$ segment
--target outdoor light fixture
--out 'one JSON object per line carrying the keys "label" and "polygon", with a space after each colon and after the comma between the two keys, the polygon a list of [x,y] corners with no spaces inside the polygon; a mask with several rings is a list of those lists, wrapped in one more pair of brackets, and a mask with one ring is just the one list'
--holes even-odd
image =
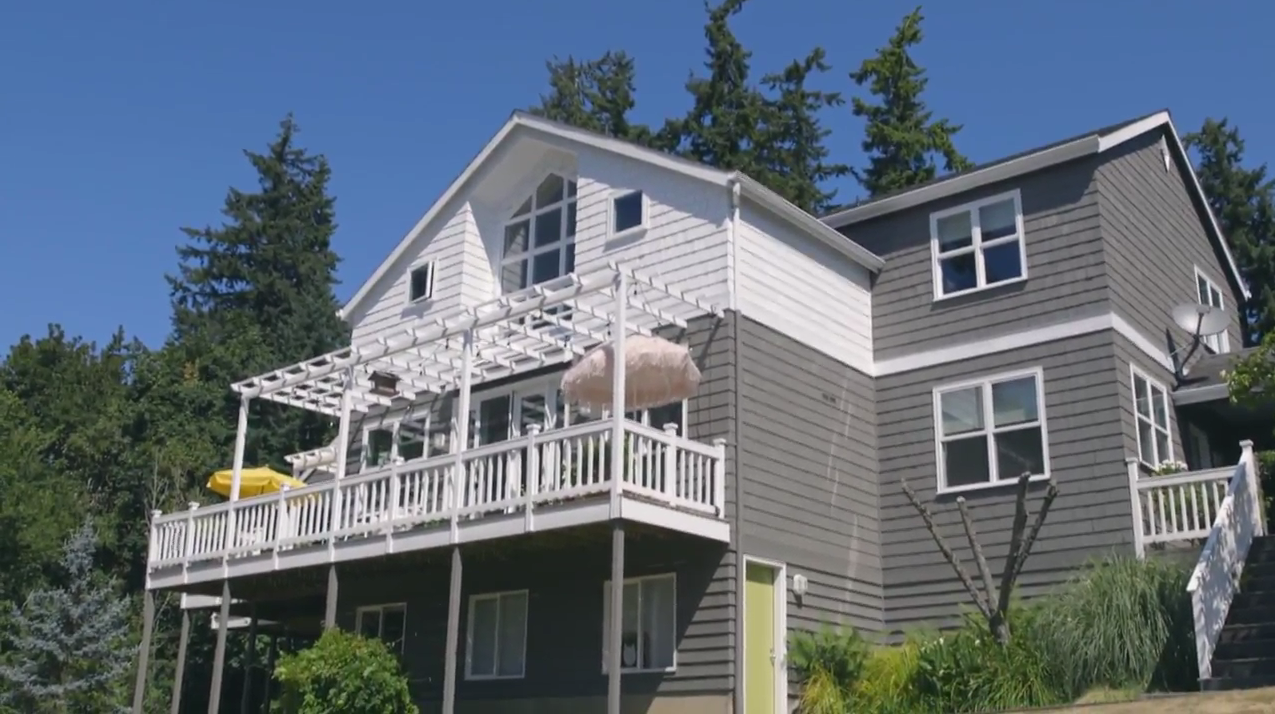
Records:
{"label": "outdoor light fixture", "polygon": [[382,396],[392,397],[399,396],[398,386],[399,378],[395,375],[391,373],[380,371],[375,371],[370,374],[370,379],[372,386],[371,393]]}

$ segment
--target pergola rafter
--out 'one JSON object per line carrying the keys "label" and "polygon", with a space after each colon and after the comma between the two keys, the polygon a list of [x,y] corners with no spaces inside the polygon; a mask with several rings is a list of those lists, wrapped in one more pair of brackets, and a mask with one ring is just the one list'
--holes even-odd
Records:
{"label": "pergola rafter", "polygon": [[[627,333],[650,335],[665,325],[685,328],[690,317],[724,312],[713,304],[685,294],[640,273],[611,264],[605,268],[582,275],[572,274],[471,307],[454,309],[425,322],[418,322],[386,335],[236,383],[232,388],[246,398],[261,398],[338,417],[348,380],[351,409],[361,411],[405,405],[427,393],[443,394],[458,388],[465,381],[474,385],[574,359],[607,340],[614,323],[615,295],[623,274],[627,297],[623,324]],[[371,378],[373,371],[396,377],[398,394],[393,397],[374,390]],[[468,332],[472,346],[470,380],[462,380],[466,361],[462,350]]]}

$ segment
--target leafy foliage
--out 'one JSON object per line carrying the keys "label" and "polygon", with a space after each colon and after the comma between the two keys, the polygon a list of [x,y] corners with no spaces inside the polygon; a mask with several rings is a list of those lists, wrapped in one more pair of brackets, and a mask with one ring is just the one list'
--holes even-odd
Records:
{"label": "leafy foliage", "polygon": [[312,648],[281,657],[276,666],[275,676],[282,686],[282,692],[272,710],[286,714],[325,714],[336,711],[352,714],[415,714],[418,710],[411,700],[406,677],[401,673],[398,661],[379,640],[365,638],[335,629],[326,631]]}
{"label": "leafy foliage", "polygon": [[0,680],[7,684],[6,702],[24,711],[93,713],[125,710],[121,704],[122,684],[135,650],[129,640],[128,601],[119,599],[111,583],[101,583],[95,572],[93,560],[97,541],[93,527],[87,522],[66,541],[61,563],[65,578],[63,586],[32,591],[22,608],[15,610],[12,617],[14,662],[0,667]]}
{"label": "leafy foliage", "polygon": [[810,714],[841,714],[852,701],[852,689],[855,682],[859,681],[869,654],[868,644],[852,629],[838,630],[826,627],[817,632],[796,632],[791,638],[789,657],[790,665],[802,690],[799,702],[800,711]]}

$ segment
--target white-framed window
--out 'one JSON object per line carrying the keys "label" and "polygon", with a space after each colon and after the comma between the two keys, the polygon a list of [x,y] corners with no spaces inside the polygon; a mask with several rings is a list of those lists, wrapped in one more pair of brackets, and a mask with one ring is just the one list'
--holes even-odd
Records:
{"label": "white-framed window", "polygon": [[405,637],[406,603],[394,603],[360,607],[356,611],[356,630],[362,637],[380,639],[392,653],[402,654]]}
{"label": "white-framed window", "polygon": [[415,303],[428,301],[433,298],[436,264],[433,260],[413,267],[409,270],[408,285],[408,303]]}
{"label": "white-framed window", "polygon": [[466,657],[466,679],[512,679],[525,677],[529,590],[513,591],[472,595],[469,600]]}
{"label": "white-framed window", "polygon": [[1040,478],[1048,477],[1049,461],[1042,368],[1033,368],[940,387],[934,390],[938,486],[940,492],[960,491],[1005,482],[1014,482],[1025,472]]}
{"label": "white-framed window", "polygon": [[362,448],[361,469],[372,469],[388,465],[391,461],[393,456],[394,442],[393,425],[365,429]]}
{"label": "white-framed window", "polygon": [[1135,366],[1131,364],[1131,379],[1134,401],[1139,460],[1149,467],[1154,468],[1164,462],[1173,460],[1173,452],[1170,425],[1170,410],[1167,390],[1162,383],[1155,380]]}
{"label": "white-framed window", "polygon": [[393,457],[408,461],[424,458],[430,458],[449,453],[453,425],[450,419],[438,418],[431,410],[420,414],[408,414],[394,427],[397,433],[396,444],[397,449]]}
{"label": "white-framed window", "polygon": [[[667,672],[676,670],[676,577],[673,573],[625,579],[623,583],[622,636],[621,656],[622,672]],[[607,653],[609,649],[609,634],[611,581],[605,581],[603,589],[603,672],[606,672]]]}
{"label": "white-framed window", "polygon": [[930,222],[934,295],[936,299],[955,296],[1027,279],[1027,264],[1020,191],[1009,192],[932,214]]}
{"label": "white-framed window", "polygon": [[565,275],[575,270],[576,205],[577,193],[576,182],[555,174],[548,174],[536,189],[515,211],[505,225],[502,256],[500,264],[500,282],[503,293],[512,293]]}
{"label": "white-framed window", "polygon": [[[1195,272],[1198,299],[1198,303],[1221,309],[1225,308],[1222,291],[1215,284],[1196,267]],[[1229,334],[1225,331],[1221,333],[1204,337],[1201,342],[1215,353],[1230,352]]]}
{"label": "white-framed window", "polygon": [[648,225],[649,201],[645,193],[639,190],[627,190],[618,192],[612,195],[609,206],[609,234],[611,238],[621,237],[645,230]]}

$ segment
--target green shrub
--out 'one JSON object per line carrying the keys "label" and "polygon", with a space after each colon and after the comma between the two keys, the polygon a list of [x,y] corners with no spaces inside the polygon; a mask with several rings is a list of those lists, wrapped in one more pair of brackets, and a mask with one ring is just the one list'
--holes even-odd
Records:
{"label": "green shrub", "polygon": [[1047,613],[1031,636],[1057,676],[1060,688],[1074,698],[1095,687],[1170,690],[1191,690],[1198,686],[1190,599],[1186,591],[1190,570],[1187,564],[1166,560],[1116,557],[1094,564],[1038,604]]}
{"label": "green shrub", "polygon": [[853,688],[852,697],[855,711],[876,714],[909,714],[918,711],[919,704],[915,689],[921,646],[928,640],[923,636],[912,635],[901,645],[875,648],[864,665],[860,679]]}
{"label": "green shrub", "polygon": [[325,632],[312,648],[297,653],[282,656],[276,665],[275,676],[282,686],[281,696],[273,705],[273,710],[285,714],[325,714],[338,711],[344,714],[417,714],[418,709],[411,701],[407,681],[401,672],[398,661],[379,640],[367,639],[335,629]]}
{"label": "green shrub", "polygon": [[825,627],[818,632],[797,632],[792,635],[789,650],[789,661],[801,690],[797,709],[804,714],[844,714],[850,706],[852,688],[860,679],[869,651],[868,644],[852,629],[834,629]]}

